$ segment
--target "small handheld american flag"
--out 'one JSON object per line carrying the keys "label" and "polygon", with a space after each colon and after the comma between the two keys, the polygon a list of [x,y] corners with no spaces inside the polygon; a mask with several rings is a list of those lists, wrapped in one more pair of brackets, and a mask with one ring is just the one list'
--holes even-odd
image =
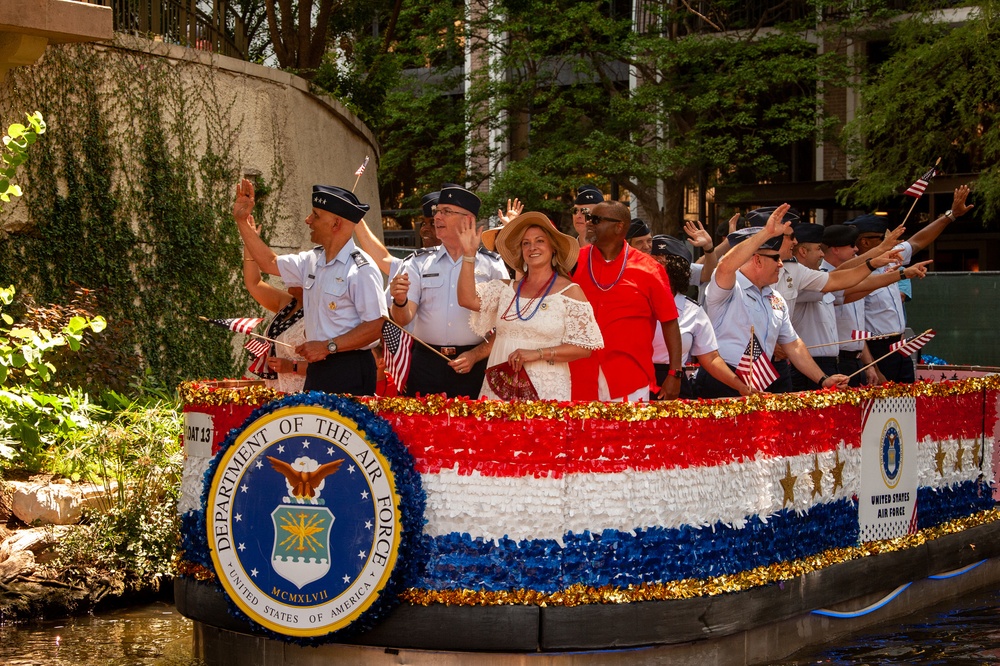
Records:
{"label": "small handheld american flag", "polygon": [[369,162],[369,156],[366,156],[363,162],[360,167],[356,170],[355,175],[360,177],[364,173]]}
{"label": "small handheld american flag", "polygon": [[929,184],[929,182],[938,174],[936,167],[933,167],[911,185],[904,193],[904,195],[919,199],[925,191]]}
{"label": "small handheld american flag", "polygon": [[412,346],[414,339],[404,330],[390,321],[384,321],[382,328],[382,336],[385,353],[386,370],[392,377],[399,390],[405,387],[410,367]]}
{"label": "small handheld american flag", "polygon": [[759,391],[763,391],[778,378],[778,373],[761,346],[755,334],[752,333],[747,347],[736,369],[736,373],[746,384]]}
{"label": "small handheld american flag", "polygon": [[258,324],[264,320],[261,318],[231,318],[229,319],[205,319],[210,323],[237,332],[246,334],[251,333]]}
{"label": "small handheld american flag", "polygon": [[901,340],[890,345],[890,350],[895,351],[904,356],[910,356],[919,350],[929,342],[935,335],[934,329],[928,329],[927,331],[908,340]]}
{"label": "small handheld american flag", "polygon": [[852,330],[851,335],[851,340],[864,340],[869,339],[873,337],[871,332],[863,330]]}

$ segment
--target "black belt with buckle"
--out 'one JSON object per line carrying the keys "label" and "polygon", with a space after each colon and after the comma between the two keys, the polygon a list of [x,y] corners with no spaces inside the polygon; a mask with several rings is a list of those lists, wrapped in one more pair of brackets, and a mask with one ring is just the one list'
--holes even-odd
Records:
{"label": "black belt with buckle", "polygon": [[456,355],[457,351],[455,346],[449,346],[447,347],[439,347],[440,354],[441,353],[447,356],[451,356]]}

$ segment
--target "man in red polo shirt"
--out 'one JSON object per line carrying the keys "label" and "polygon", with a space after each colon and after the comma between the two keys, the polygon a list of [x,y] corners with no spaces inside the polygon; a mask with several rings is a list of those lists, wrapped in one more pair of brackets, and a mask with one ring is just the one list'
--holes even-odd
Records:
{"label": "man in red polo shirt", "polygon": [[677,399],[680,390],[681,356],[681,341],[673,295],[664,268],[649,256],[630,247],[625,240],[631,221],[630,211],[624,204],[613,200],[593,206],[586,220],[586,238],[590,245],[581,249],[573,281],[582,288],[593,308],[605,342],[605,348],[593,351],[592,356],[570,363],[574,400],[643,401],[649,400],[650,386],[655,384],[655,373],[652,361],[652,345],[654,326],[661,325],[670,358],[670,368],[658,394],[661,399]]}

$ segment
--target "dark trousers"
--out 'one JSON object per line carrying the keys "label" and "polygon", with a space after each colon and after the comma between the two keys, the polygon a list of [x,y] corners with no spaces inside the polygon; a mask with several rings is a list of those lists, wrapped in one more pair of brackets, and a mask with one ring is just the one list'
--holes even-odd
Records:
{"label": "dark trousers", "polygon": [[[822,387],[792,366],[791,371],[792,384],[795,391],[817,390]],[[837,356],[819,356],[812,358],[824,373],[830,375],[837,374],[838,370],[837,360]]]}
{"label": "dark trousers", "polygon": [[[899,383],[913,383],[915,379],[914,367],[912,360],[909,356],[905,357],[895,352],[878,362],[878,368],[887,380]],[[873,358],[877,359],[889,353],[889,348],[891,344],[900,340],[902,336],[894,336],[890,338],[866,341]]]}
{"label": "dark trousers", "polygon": [[308,363],[304,391],[314,390],[330,393],[362,395],[374,395],[376,383],[376,364],[371,350],[364,349],[331,354],[321,361]]}
{"label": "dark trousers", "polygon": [[[474,365],[468,373],[460,374],[450,367],[446,361],[418,343],[414,343],[412,350],[412,358],[410,371],[403,394],[412,397],[417,395],[444,394],[448,397],[465,397],[477,399],[481,391],[487,365],[487,359],[482,360]],[[473,349],[476,345],[469,345],[450,348],[444,348],[448,357],[453,359],[463,352]]]}
{"label": "dark trousers", "polygon": [[[860,358],[861,351],[840,351],[838,359],[838,373],[849,376],[861,369],[863,365]],[[849,386],[854,387],[859,387],[865,385],[865,377],[864,372],[850,378]]]}
{"label": "dark trousers", "polygon": [[[682,367],[681,374],[681,384],[679,397],[685,399],[691,399],[695,397],[692,383],[689,379],[686,371]],[[666,379],[669,368],[668,364],[657,364],[654,365],[657,386],[660,387]],[[658,387],[655,391],[651,390],[651,399],[655,400],[659,391]],[[703,368],[698,372],[704,372]]]}
{"label": "dark trousers", "polygon": [[792,383],[791,368],[791,362],[787,359],[772,361],[779,378],[768,387],[767,392],[774,393],[789,393],[795,391]]}

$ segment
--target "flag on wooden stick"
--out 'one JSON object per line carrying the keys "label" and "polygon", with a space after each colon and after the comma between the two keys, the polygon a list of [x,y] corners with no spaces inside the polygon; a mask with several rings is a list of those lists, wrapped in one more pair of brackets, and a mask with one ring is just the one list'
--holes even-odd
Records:
{"label": "flag on wooden stick", "polygon": [[751,332],[751,339],[736,369],[736,374],[749,386],[759,391],[763,391],[778,378],[778,373],[761,346],[755,334]]}
{"label": "flag on wooden stick", "polygon": [[929,342],[935,335],[934,329],[928,329],[927,331],[908,340],[901,340],[890,345],[890,350],[895,351],[904,356],[910,356],[919,350]]}
{"label": "flag on wooden stick", "polygon": [[387,320],[383,323],[382,332],[383,345],[385,354],[385,364],[387,372],[391,375],[397,387],[401,390],[405,387],[411,363],[411,354],[414,338],[406,331],[393,322]]}
{"label": "flag on wooden stick", "polygon": [[852,330],[851,335],[851,340],[865,340],[869,339],[873,337],[871,332],[863,330]]}
{"label": "flag on wooden stick", "polygon": [[929,182],[938,174],[936,167],[932,167],[928,171],[909,187],[904,193],[904,195],[919,199],[925,191],[929,184]]}
{"label": "flag on wooden stick", "polygon": [[263,321],[263,318],[231,318],[229,319],[204,319],[210,323],[237,332],[247,334],[251,333],[258,324]]}

